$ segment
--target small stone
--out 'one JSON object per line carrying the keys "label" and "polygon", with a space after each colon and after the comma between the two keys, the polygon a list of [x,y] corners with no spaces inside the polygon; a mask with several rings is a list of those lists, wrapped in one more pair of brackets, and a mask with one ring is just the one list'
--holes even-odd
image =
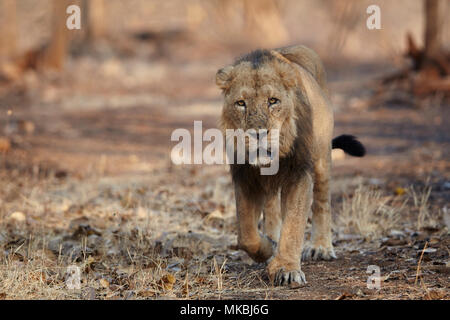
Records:
{"label": "small stone", "polygon": [[372,178],[368,180],[369,184],[376,186],[378,186],[382,184],[384,182],[380,179],[376,178]]}
{"label": "small stone", "polygon": [[434,253],[438,250],[434,248],[427,248],[423,250],[420,250],[420,252],[424,252],[424,254],[433,253]]}
{"label": "small stone", "polygon": [[364,297],[365,295],[362,291],[361,289],[358,289],[356,293],[357,296],[360,297]]}
{"label": "small stone", "polygon": [[389,234],[390,236],[395,237],[405,237],[405,233],[399,230],[392,229]]}

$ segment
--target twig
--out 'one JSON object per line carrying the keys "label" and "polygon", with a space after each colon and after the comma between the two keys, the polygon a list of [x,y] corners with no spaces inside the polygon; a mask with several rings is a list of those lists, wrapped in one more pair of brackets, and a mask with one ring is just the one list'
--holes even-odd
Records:
{"label": "twig", "polygon": [[426,242],[422,251],[421,255],[419,259],[417,268],[416,272],[416,276],[414,285],[417,285],[418,278],[419,276],[421,263],[424,253],[425,250],[428,244],[428,242]]}
{"label": "twig", "polygon": [[185,283],[185,287],[186,299],[190,298],[189,297],[189,290],[188,275],[188,270],[186,270]]}

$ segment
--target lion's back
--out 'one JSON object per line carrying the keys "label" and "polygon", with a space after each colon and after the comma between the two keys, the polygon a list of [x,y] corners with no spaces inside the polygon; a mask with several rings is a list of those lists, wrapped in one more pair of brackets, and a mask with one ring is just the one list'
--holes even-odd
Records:
{"label": "lion's back", "polygon": [[321,60],[317,53],[313,50],[305,46],[301,45],[292,46],[276,49],[276,50],[289,60],[292,62],[297,64],[308,71],[314,78],[324,92],[328,95],[329,93],[327,83],[327,78],[325,69]]}

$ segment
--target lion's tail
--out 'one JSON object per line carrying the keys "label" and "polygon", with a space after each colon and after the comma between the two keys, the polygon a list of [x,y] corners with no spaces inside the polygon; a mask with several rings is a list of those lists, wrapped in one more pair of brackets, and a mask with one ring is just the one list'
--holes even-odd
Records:
{"label": "lion's tail", "polygon": [[340,135],[332,140],[332,149],[337,149],[335,148],[341,149],[346,153],[353,156],[358,157],[362,157],[365,155],[366,151],[364,145],[353,136],[351,135]]}

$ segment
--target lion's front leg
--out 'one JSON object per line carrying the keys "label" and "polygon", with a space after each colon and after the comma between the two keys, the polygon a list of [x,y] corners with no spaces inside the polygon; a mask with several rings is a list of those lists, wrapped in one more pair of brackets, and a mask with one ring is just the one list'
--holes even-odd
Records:
{"label": "lion's front leg", "polygon": [[273,242],[266,237],[261,236],[258,230],[258,221],[262,211],[263,199],[260,198],[263,196],[249,195],[244,193],[240,187],[236,185],[235,190],[237,214],[238,226],[238,244],[240,248],[247,252],[250,257],[257,262],[265,262],[273,255]]}
{"label": "lion's front leg", "polygon": [[263,211],[264,213],[264,221],[263,226],[264,234],[270,238],[270,239],[276,243],[280,242],[279,241],[280,236],[282,221],[281,213],[280,194],[278,189],[277,191],[270,194],[266,196],[266,199]]}
{"label": "lion's front leg", "polygon": [[330,198],[329,182],[331,161],[331,155],[327,155],[326,160],[319,160],[315,162],[314,169],[315,176],[314,187],[314,199],[312,209],[313,213],[312,218],[312,230],[311,241],[305,247],[303,251],[303,259],[306,260],[310,259],[313,260],[328,260],[335,259],[336,257],[332,244],[331,221]]}
{"label": "lion's front leg", "polygon": [[310,208],[312,193],[312,179],[310,173],[305,173],[303,177],[294,185],[290,185],[282,189],[281,198],[282,226],[280,240],[275,255],[269,264],[267,268],[270,279],[275,285],[300,284],[306,283],[306,279],[301,269],[301,256],[305,227],[308,214]]}

